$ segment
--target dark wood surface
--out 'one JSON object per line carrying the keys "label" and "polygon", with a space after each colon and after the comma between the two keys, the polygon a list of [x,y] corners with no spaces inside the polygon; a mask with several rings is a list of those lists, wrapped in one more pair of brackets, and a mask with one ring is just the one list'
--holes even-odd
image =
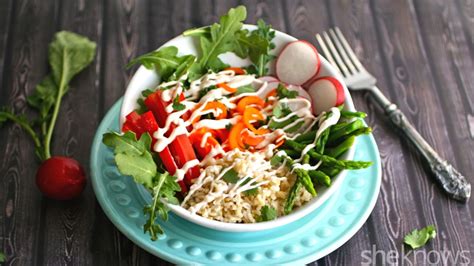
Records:
{"label": "dark wood surface", "polygon": [[[67,29],[85,35],[97,42],[97,57],[93,64],[73,81],[71,90],[63,101],[53,146],[53,153],[74,156],[88,169],[91,140],[96,128],[109,107],[122,95],[134,70],[127,70],[123,67],[131,58],[156,48],[172,37],[191,27],[210,24],[229,8],[238,4],[247,5],[249,23],[254,23],[259,18],[263,18],[277,29],[314,43],[313,34],[335,26],[340,27],[367,68],[377,77],[379,86],[404,112],[430,144],[473,182],[474,156],[474,0],[425,0],[297,1],[156,1],[152,0],[48,1],[0,0],[0,105],[8,105],[20,113],[29,113],[25,99],[47,71],[47,46],[56,30]],[[102,212],[89,183],[81,198],[70,202],[57,202],[43,198],[35,186],[34,177],[37,164],[30,139],[19,127],[10,124],[0,129],[0,250],[8,256],[5,265],[135,265],[168,264],[136,246],[116,229]],[[378,201],[372,214],[356,235],[338,250],[314,263],[324,265],[357,265],[367,261],[361,256],[365,250],[395,251],[402,256],[403,236],[414,228],[435,224],[439,235],[425,247],[425,251],[447,251],[454,255],[464,252],[464,261],[474,263],[474,203],[462,204],[448,199],[432,181],[421,161],[404,139],[400,138],[364,93],[352,93],[357,108],[370,113],[367,121],[373,128],[383,162],[383,181]],[[427,264],[423,257],[411,253],[403,263]],[[378,255],[377,263],[388,262]]]}

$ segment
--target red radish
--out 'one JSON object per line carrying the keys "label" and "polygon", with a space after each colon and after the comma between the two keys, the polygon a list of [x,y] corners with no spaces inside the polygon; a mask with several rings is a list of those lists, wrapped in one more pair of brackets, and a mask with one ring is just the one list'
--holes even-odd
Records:
{"label": "red radish", "polygon": [[306,88],[312,100],[313,109],[316,115],[324,111],[328,111],[332,107],[338,106],[344,103],[345,97],[344,90],[342,85],[336,78],[327,76],[328,77],[322,77],[315,80]]}
{"label": "red radish", "polygon": [[264,82],[276,82],[280,81],[276,78],[272,76],[263,76],[257,79]]}
{"label": "red radish", "polygon": [[315,47],[307,41],[299,40],[287,44],[280,53],[276,62],[276,76],[283,82],[296,85],[301,85],[313,78],[319,72],[321,61]]}
{"label": "red radish", "polygon": [[307,91],[300,86],[292,85],[288,85],[287,88],[288,90],[293,91],[297,91],[299,96],[306,99],[311,102],[312,100],[310,96]]}
{"label": "red radish", "polygon": [[58,200],[68,200],[79,196],[85,187],[86,182],[86,178],[84,170],[79,163],[79,162],[71,158],[58,156],[55,156],[43,161],[39,168],[36,175],[36,183],[41,192],[47,197]]}

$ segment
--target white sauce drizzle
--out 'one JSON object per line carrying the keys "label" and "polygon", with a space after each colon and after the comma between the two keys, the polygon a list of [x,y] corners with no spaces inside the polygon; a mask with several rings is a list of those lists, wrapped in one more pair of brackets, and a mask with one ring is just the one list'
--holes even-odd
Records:
{"label": "white sauce drizzle", "polygon": [[192,168],[198,165],[199,165],[199,160],[195,159],[193,160],[191,160],[185,163],[182,168],[176,170],[175,175],[178,181],[183,180],[184,177],[187,171]]}
{"label": "white sauce drizzle", "polygon": [[200,147],[203,148],[205,147],[206,143],[207,143],[208,137],[212,136],[211,132],[206,132],[203,136],[201,141],[200,143]]}

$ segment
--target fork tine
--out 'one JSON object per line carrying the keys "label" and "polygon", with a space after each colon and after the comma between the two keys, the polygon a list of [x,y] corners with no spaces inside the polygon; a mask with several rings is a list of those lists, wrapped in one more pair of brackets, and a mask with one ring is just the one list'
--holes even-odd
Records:
{"label": "fork tine", "polygon": [[320,34],[316,34],[315,37],[317,40],[321,48],[326,59],[341,73],[342,73],[338,66],[334,60],[334,59],[330,53],[325,43]]}
{"label": "fork tine", "polygon": [[363,66],[352,49],[348,43],[346,39],[338,27],[335,27],[335,30],[336,34],[341,41],[343,46],[348,54],[352,61],[359,70],[363,70],[364,68]]}
{"label": "fork tine", "polygon": [[347,67],[343,62],[339,54],[332,41],[327,33],[328,32],[323,32],[323,36],[331,53],[335,59],[339,68],[340,69],[342,74],[346,77],[350,75],[349,71]]}
{"label": "fork tine", "polygon": [[358,73],[355,67],[349,58],[338,37],[335,33],[333,29],[329,29],[329,34],[332,38],[333,42],[334,42],[337,49],[338,50],[341,57],[345,64],[348,68],[352,74]]}

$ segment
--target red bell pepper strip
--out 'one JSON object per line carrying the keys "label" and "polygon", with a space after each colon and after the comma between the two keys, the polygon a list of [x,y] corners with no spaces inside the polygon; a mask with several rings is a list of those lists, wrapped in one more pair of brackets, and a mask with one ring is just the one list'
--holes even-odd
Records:
{"label": "red bell pepper strip", "polygon": [[[188,138],[185,134],[175,137],[175,139],[168,147],[171,153],[175,163],[177,167],[182,168],[186,162],[196,159],[196,156],[192,147],[191,143]],[[154,115],[157,120],[160,127],[163,128],[165,125],[168,114],[166,111],[166,107],[171,103],[162,100],[161,93],[162,91],[158,90],[147,97],[144,102],[148,109],[152,111]],[[200,172],[198,166],[195,166],[187,171],[185,175],[185,180],[187,185],[191,185],[191,180],[199,176]],[[169,136],[176,126],[172,123],[169,131],[165,134]],[[180,100],[184,100],[184,95],[180,95]],[[174,172],[168,171],[173,175],[175,171]],[[161,153],[160,156],[161,159]]]}

